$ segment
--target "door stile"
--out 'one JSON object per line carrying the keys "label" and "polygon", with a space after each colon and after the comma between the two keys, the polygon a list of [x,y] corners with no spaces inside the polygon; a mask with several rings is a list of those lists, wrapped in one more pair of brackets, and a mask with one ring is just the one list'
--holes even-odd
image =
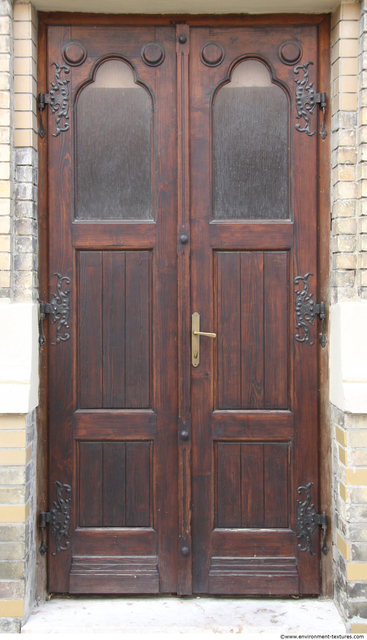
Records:
{"label": "door stile", "polygon": [[[157,533],[159,580],[159,589],[161,593],[173,593],[177,587],[177,548],[176,544],[178,524],[177,487],[177,435],[175,427],[177,423],[177,304],[176,295],[177,271],[176,234],[177,224],[175,216],[176,194],[177,189],[175,167],[177,131],[173,125],[175,112],[175,92],[171,91],[157,112],[157,133],[161,148],[167,151],[158,154],[156,179],[157,189],[156,246],[153,253],[153,329],[153,391],[157,416],[157,432],[155,444],[155,465],[153,485],[154,497],[154,510]],[[157,95],[163,96],[168,87],[173,86],[175,74],[175,36],[173,28],[168,31],[165,27],[156,29],[156,41],[163,43],[166,51],[165,65],[158,67],[156,86]],[[167,122],[172,122],[171,126],[167,127]]]}
{"label": "door stile", "polygon": [[[311,493],[313,505],[319,513],[318,484],[319,475],[318,452],[318,377],[316,352],[319,346],[318,336],[319,328],[316,321],[310,332],[310,341],[315,343],[310,346],[294,339],[296,331],[294,321],[292,331],[294,354],[294,418],[296,427],[294,437],[295,454],[294,463],[294,484],[291,496],[295,511],[299,500],[304,501],[306,496],[304,491],[297,495],[297,488],[312,482]],[[293,273],[291,284],[296,276],[303,276],[308,273],[314,274],[309,279],[310,292],[316,299],[318,290],[317,245],[317,173],[313,162],[305,162],[305,158],[317,158],[317,150],[318,134],[309,136],[294,130],[294,168],[295,178],[294,201],[294,215],[295,219]],[[319,536],[317,531],[312,546],[312,555],[306,551],[301,551],[300,547],[304,546],[304,539],[300,540],[296,539],[296,549],[299,577],[299,593],[303,595],[319,593],[320,585],[319,556]],[[317,81],[318,60],[315,54],[317,50],[312,39],[304,40],[303,59],[314,63],[310,73],[311,81]],[[295,289],[303,288],[294,286],[291,299],[294,320],[295,318]],[[316,118],[314,126],[317,133],[320,126]]]}
{"label": "door stile", "polygon": [[[75,400],[75,378],[73,368],[73,355],[76,345],[75,301],[76,297],[70,225],[70,212],[66,195],[73,189],[72,180],[72,140],[70,128],[61,135],[53,136],[53,120],[49,115],[47,129],[49,154],[59,160],[49,165],[49,216],[52,232],[49,236],[49,299],[56,290],[56,278],[53,274],[58,273],[71,279],[70,306],[69,330],[70,336],[69,340],[53,345],[55,334],[54,326],[49,327],[49,355],[50,389],[58,389],[49,405],[49,436],[57,455],[49,455],[49,501],[50,505],[56,498],[56,489],[55,482],[71,486],[71,528],[74,528],[76,487],[73,481],[72,428],[73,407]],[[49,574],[48,587],[49,591],[67,592],[69,588],[69,573],[71,561],[71,545],[64,539],[62,545],[69,548],[53,556],[53,570]],[[70,29],[66,27],[61,29],[49,30],[48,51],[48,60],[62,65],[60,53],[64,42],[68,37]],[[49,563],[51,553],[55,554],[55,539],[53,535],[49,542]],[[53,79],[54,67],[48,65],[48,87]]]}
{"label": "door stile", "polygon": [[[192,311],[200,313],[201,329],[205,331],[216,331],[212,323],[214,304],[214,292],[211,283],[213,274],[212,255],[207,219],[210,208],[211,193],[206,180],[198,180],[203,167],[207,167],[207,152],[210,136],[209,123],[206,117],[210,95],[202,96],[204,75],[202,71],[203,66],[198,55],[191,55],[190,66],[191,146],[191,169],[192,183],[191,187],[192,201],[195,205],[195,209],[192,213],[191,226],[192,233],[190,270],[191,278]],[[209,541],[214,522],[211,505],[213,501],[212,488],[212,473],[213,461],[211,448],[202,444],[211,442],[211,416],[213,403],[214,350],[215,346],[211,340],[203,345],[200,352],[200,366],[192,370],[192,399],[196,397],[207,398],[206,402],[201,404],[192,402],[192,422],[194,426],[192,447],[193,517],[193,589],[195,593],[208,593],[208,580],[211,552]],[[210,29],[194,29],[191,35],[191,50],[200,51],[200,37],[205,33],[206,41],[210,41]],[[201,250],[204,252],[200,260],[194,258]],[[204,512],[207,517],[199,519]]]}
{"label": "door stile", "polygon": [[178,266],[178,454],[179,458],[178,473],[178,500],[179,522],[178,551],[178,582],[177,589],[178,595],[190,595],[192,591],[191,500],[191,430],[190,407],[190,267],[190,185],[189,162],[189,45],[190,30],[187,24],[176,24],[177,91],[177,121],[178,141],[177,145],[178,207],[177,240]]}

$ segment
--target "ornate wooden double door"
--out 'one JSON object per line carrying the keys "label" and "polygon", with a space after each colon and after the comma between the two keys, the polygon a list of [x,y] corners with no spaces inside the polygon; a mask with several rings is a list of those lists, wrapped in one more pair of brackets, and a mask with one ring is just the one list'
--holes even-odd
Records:
{"label": "ornate wooden double door", "polygon": [[177,24],[139,26],[68,23],[59,19],[59,25],[47,25],[44,92],[49,103],[43,117],[46,134],[40,145],[48,160],[48,294],[55,322],[46,326],[49,367],[49,495],[52,531],[48,536],[48,584],[50,592],[107,593],[316,594],[319,590],[319,537],[303,535],[296,517],[308,489],[318,507],[318,327],[296,311],[297,304],[307,308],[306,294],[317,294],[317,152],[321,120],[307,100],[318,77],[318,25],[196,26]]}

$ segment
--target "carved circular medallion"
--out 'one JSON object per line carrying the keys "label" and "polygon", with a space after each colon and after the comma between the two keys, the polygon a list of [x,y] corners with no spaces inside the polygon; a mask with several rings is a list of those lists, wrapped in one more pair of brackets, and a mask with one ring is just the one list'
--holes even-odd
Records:
{"label": "carved circular medallion", "polygon": [[299,61],[302,55],[302,51],[301,46],[297,43],[293,41],[287,42],[282,44],[279,50],[279,56],[282,62],[288,65],[292,65]]}
{"label": "carved circular medallion", "polygon": [[81,43],[77,41],[72,41],[63,46],[63,56],[66,62],[72,66],[78,66],[82,64],[85,60],[87,56],[87,52],[85,46]]}
{"label": "carved circular medallion", "polygon": [[163,62],[165,54],[163,47],[159,43],[152,42],[145,45],[142,50],[141,55],[144,62],[149,66],[159,66]]}
{"label": "carved circular medallion", "polygon": [[218,66],[223,61],[224,57],[224,52],[222,47],[218,43],[209,42],[202,48],[200,56],[203,63],[208,66],[213,67]]}

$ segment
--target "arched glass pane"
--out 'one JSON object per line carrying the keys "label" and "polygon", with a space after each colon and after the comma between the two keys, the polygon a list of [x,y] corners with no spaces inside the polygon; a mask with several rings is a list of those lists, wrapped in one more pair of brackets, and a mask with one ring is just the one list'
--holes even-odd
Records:
{"label": "arched glass pane", "polygon": [[77,176],[76,218],[86,220],[148,220],[153,218],[152,203],[152,153],[151,149],[152,127],[152,102],[146,90],[134,82],[132,70],[127,64],[119,60],[112,60],[102,64],[99,68],[94,82],[82,90],[77,103],[76,150]]}
{"label": "arched glass pane", "polygon": [[285,93],[279,86],[272,84],[268,70],[264,64],[256,60],[246,60],[235,68],[230,82],[219,90],[214,102],[213,115],[214,159],[214,219],[289,219],[289,154],[288,131],[288,101]]}

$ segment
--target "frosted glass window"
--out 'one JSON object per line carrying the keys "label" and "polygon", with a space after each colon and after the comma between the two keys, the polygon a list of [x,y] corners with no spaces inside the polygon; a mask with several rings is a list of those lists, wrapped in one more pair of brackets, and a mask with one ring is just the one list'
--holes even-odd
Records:
{"label": "frosted glass window", "polygon": [[236,67],[228,84],[221,87],[215,98],[213,110],[214,166],[214,219],[289,219],[289,183],[288,100],[284,91],[278,85],[272,84],[269,72],[264,64],[256,60],[246,60]]}
{"label": "frosted glass window", "polygon": [[152,101],[146,90],[134,82],[132,70],[126,63],[118,60],[112,60],[102,64],[98,70],[94,82],[82,90],[77,103],[76,140],[77,185],[76,194],[76,218],[86,220],[148,220],[153,218],[152,203]]}

